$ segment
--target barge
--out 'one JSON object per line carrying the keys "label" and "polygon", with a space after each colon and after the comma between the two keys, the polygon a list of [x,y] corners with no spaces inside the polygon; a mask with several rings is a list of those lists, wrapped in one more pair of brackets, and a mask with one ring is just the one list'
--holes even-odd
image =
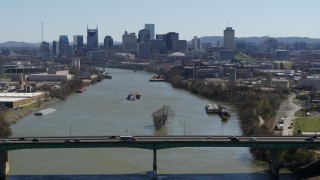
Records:
{"label": "barge", "polygon": [[43,110],[42,110],[35,113],[34,114],[34,115],[39,116],[45,115],[52,112],[56,111],[56,109],[52,108],[48,108]]}

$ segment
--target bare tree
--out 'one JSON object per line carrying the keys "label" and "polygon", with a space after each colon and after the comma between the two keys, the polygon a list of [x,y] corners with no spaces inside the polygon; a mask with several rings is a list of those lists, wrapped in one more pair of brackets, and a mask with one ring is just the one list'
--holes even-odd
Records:
{"label": "bare tree", "polygon": [[168,118],[173,118],[174,116],[174,112],[169,106],[165,105],[164,104],[161,108],[152,113],[153,122],[156,129],[157,130],[161,129],[164,125],[165,127],[166,121],[167,123]]}

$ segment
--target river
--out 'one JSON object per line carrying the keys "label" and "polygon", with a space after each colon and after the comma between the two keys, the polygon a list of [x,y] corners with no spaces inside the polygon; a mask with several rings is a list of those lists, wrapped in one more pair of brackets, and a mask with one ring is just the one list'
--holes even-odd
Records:
{"label": "river", "polygon": [[[51,106],[57,110],[55,112],[39,117],[32,115],[26,116],[17,123],[11,126],[14,136],[67,136],[71,135],[80,136],[103,135],[189,135],[242,135],[236,111],[230,104],[231,116],[227,121],[221,121],[219,116],[205,114],[204,106],[212,101],[202,98],[184,90],[172,88],[170,84],[163,82],[148,82],[153,74],[142,72],[135,72],[130,70],[114,69],[107,68],[106,71],[112,75],[112,80],[107,79],[95,85],[89,86],[86,92],[69,96],[67,100]],[[96,149],[65,149],[19,150],[9,152],[10,179],[24,179],[28,175],[39,175],[32,177],[45,179],[50,175],[56,175],[53,177],[75,178],[84,175],[90,175],[95,174],[96,179],[100,177],[113,177],[109,179],[120,177],[139,177],[152,169],[152,151],[140,149],[116,148],[98,148]],[[248,148],[175,148],[157,151],[158,159],[158,169],[159,173],[176,179],[188,177],[194,177],[193,179],[213,178],[218,179],[269,179],[270,175],[266,172],[268,168],[268,164],[253,159]],[[163,105],[169,105],[176,115],[171,119],[164,129],[158,132],[154,130],[151,114]],[[140,100],[132,101],[127,101],[126,97],[131,92],[139,92],[143,95]]]}

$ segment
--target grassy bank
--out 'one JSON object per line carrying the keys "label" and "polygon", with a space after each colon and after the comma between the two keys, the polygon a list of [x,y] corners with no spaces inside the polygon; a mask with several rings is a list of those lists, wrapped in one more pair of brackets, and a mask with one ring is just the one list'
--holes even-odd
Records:
{"label": "grassy bank", "polygon": [[297,133],[299,129],[302,132],[320,132],[320,117],[305,117],[303,118],[296,118],[294,123],[295,129],[295,133]]}

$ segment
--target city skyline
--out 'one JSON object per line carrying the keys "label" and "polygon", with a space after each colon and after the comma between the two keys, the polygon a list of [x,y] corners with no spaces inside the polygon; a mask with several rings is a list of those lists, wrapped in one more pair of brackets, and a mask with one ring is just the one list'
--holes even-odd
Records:
{"label": "city skyline", "polygon": [[12,41],[35,42],[40,42],[42,38],[41,29],[41,24],[43,21],[44,40],[50,42],[54,40],[58,40],[60,35],[67,35],[71,40],[74,35],[83,35],[85,38],[87,33],[87,27],[92,28],[99,27],[99,43],[102,43],[105,36],[110,35],[116,41],[120,42],[125,31],[138,33],[143,28],[145,24],[155,24],[155,34],[164,34],[170,32],[178,32],[181,39],[190,40],[195,36],[201,37],[206,36],[223,36],[223,30],[229,26],[235,29],[235,37],[267,36],[282,37],[289,37],[293,36],[300,37],[320,38],[320,33],[318,30],[320,25],[316,23],[320,16],[317,12],[320,2],[315,0],[311,0],[307,3],[300,1],[291,1],[287,0],[279,1],[274,0],[266,2],[240,1],[232,0],[227,2],[219,1],[202,0],[198,1],[189,0],[181,1],[169,1],[155,2],[144,0],[133,2],[128,0],[114,1],[106,1],[98,0],[92,1],[76,0],[71,0],[63,3],[63,4],[52,1],[44,1],[36,0],[24,1],[13,0],[1,2],[3,9],[0,14],[5,20],[0,24],[7,29],[1,32],[0,42]]}

